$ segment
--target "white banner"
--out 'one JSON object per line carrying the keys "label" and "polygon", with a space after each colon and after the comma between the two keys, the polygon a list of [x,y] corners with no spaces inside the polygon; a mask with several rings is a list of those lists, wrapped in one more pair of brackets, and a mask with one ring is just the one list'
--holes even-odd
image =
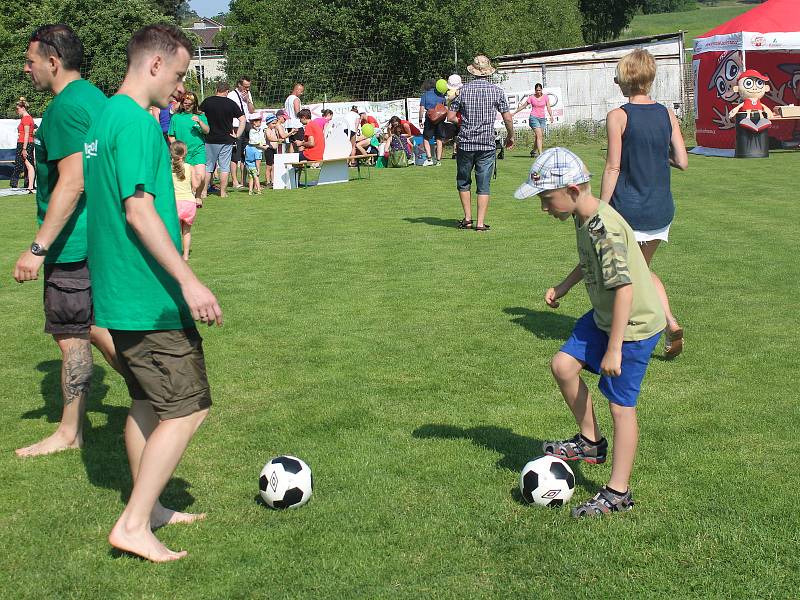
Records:
{"label": "white banner", "polygon": [[[565,123],[565,105],[561,87],[545,87],[542,92],[549,98],[553,119],[553,124]],[[534,93],[534,89],[519,91],[513,91],[505,90],[506,96],[510,111],[513,113],[519,106],[523,102]],[[527,107],[514,116],[513,120],[515,129],[528,128],[528,120],[531,113],[530,105],[525,105]],[[496,127],[502,127],[502,116],[498,113],[496,120]],[[545,115],[549,123],[549,113],[545,110]]]}
{"label": "white banner", "polygon": [[[349,102],[336,102],[303,104],[301,108],[306,108],[310,110],[313,118],[321,117],[323,108],[332,110],[334,114],[334,118],[345,115],[350,111],[352,106],[357,106],[360,112],[365,112],[376,119],[382,126],[386,124],[392,116],[396,115],[404,119],[405,117],[405,100],[393,100],[382,102],[357,101]],[[265,108],[254,111],[263,115],[268,114],[274,114],[279,108]]]}
{"label": "white banner", "polygon": [[717,35],[705,38],[698,38],[694,40],[694,53],[698,54],[706,52],[724,52],[738,50],[781,50],[785,51],[800,50],[800,32],[775,32],[771,33],[749,32],[738,32],[736,33]]}

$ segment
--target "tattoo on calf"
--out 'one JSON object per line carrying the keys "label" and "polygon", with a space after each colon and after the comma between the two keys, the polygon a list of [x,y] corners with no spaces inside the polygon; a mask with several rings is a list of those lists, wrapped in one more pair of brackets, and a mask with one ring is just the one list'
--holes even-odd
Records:
{"label": "tattoo on calf", "polygon": [[63,360],[62,389],[64,404],[67,405],[87,394],[89,389],[92,373],[92,356],[90,343],[88,342],[73,345],[67,350]]}

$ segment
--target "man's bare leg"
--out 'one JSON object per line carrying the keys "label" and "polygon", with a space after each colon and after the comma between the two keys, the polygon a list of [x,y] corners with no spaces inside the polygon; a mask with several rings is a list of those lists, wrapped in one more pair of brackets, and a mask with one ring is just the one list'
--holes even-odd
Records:
{"label": "man's bare leg", "polygon": [[64,405],[61,422],[55,432],[50,436],[30,446],[16,450],[17,456],[24,457],[39,456],[76,448],[81,448],[83,443],[82,433],[83,419],[92,373],[92,356],[89,334],[53,335],[62,353],[61,387]]}
{"label": "man's bare leg", "polygon": [[226,191],[228,181],[229,173],[225,172],[220,172],[220,190],[219,194],[220,198],[227,197],[227,189]]}
{"label": "man's bare leg", "polygon": [[485,223],[484,223],[488,208],[490,196],[487,194],[477,194],[477,218],[476,227],[480,228],[484,227]]}
{"label": "man's bare leg", "polygon": [[[147,440],[160,422],[148,401],[133,401],[125,427],[125,440],[127,453],[133,481],[135,485],[139,471],[142,457]],[[167,525],[181,523],[189,523],[206,518],[206,513],[185,513],[166,508],[157,500],[151,513],[150,522],[151,530]]]}
{"label": "man's bare leg", "polygon": [[459,191],[459,196],[462,206],[464,213],[464,220],[470,222],[472,221],[471,202],[471,191],[467,190],[468,191]]}
{"label": "man's bare leg", "polygon": [[131,496],[125,509],[109,535],[109,543],[117,549],[138,555],[153,562],[165,562],[179,559],[187,555],[186,551],[174,552],[162,544],[151,532],[151,516],[160,495],[178,464],[190,440],[208,413],[208,408],[188,416],[159,422],[147,439],[141,458],[138,471]]}

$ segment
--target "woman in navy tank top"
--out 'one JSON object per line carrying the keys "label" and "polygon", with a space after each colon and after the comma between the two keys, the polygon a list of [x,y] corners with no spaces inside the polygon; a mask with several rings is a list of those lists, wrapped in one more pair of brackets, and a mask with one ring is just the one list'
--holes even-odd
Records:
{"label": "woman in navy tank top", "polygon": [[[656,73],[655,59],[647,50],[638,49],[624,57],[617,65],[615,81],[628,99],[628,103],[610,112],[607,117],[608,148],[607,159],[601,186],[601,198],[617,210],[631,226],[645,258],[649,265],[660,242],[668,240],[669,229],[674,216],[674,204],[670,187],[670,166],[683,170],[688,167],[688,156],[677,119],[671,110],[654,101],[649,95]],[[665,355],[671,359],[683,350],[683,331],[671,311],[667,294],[659,277],[651,270],[651,275],[662,302],[667,320]]]}

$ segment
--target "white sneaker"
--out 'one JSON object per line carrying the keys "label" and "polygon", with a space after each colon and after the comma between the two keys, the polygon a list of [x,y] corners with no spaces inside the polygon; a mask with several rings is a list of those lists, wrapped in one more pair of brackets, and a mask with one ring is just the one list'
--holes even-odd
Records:
{"label": "white sneaker", "polygon": [[423,162],[422,166],[431,166],[434,164],[431,160],[427,159]]}

